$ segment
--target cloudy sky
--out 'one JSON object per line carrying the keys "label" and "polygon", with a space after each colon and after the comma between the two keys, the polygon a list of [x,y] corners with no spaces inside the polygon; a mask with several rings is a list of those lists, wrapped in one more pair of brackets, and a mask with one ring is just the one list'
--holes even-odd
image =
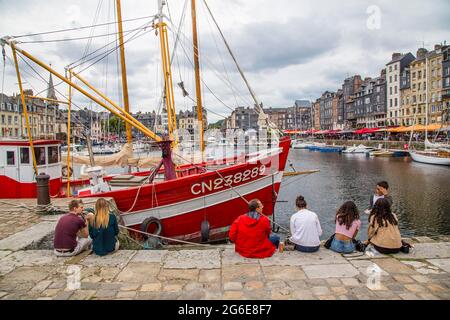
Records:
{"label": "cloudy sky", "polygon": [[[415,52],[420,45],[432,50],[435,43],[449,42],[450,28],[450,0],[423,1],[419,0],[373,0],[369,1],[359,0],[206,0],[259,99],[267,106],[278,107],[291,106],[296,99],[316,99],[324,90],[337,90],[345,77],[355,74],[375,77],[390,59],[392,52]],[[64,74],[64,67],[88,55],[84,60],[93,59],[74,69],[79,71],[87,67],[81,74],[98,88],[120,103],[121,99],[115,45],[115,25],[108,24],[97,28],[17,38],[21,47],[43,61],[51,64],[59,72]],[[115,21],[114,0],[33,1],[29,0],[0,0],[0,36],[19,36]],[[201,66],[203,83],[202,88],[205,106],[211,111],[208,117],[210,122],[220,120],[238,105],[252,105],[252,100],[206,10],[203,0],[197,0]],[[124,22],[127,69],[131,107],[133,111],[145,111],[158,110],[162,89],[161,62],[158,39],[151,27],[151,17]],[[195,98],[195,88],[191,63],[192,59],[190,4],[184,0],[169,0],[170,16],[166,6],[165,14],[171,18],[169,36],[172,52],[177,29],[181,25],[178,43],[173,62],[173,79],[175,86],[175,101],[178,111],[190,108]],[[157,0],[122,0],[122,19],[132,19],[152,16],[157,13]],[[48,80],[48,73],[38,68],[39,76],[22,61],[21,66],[26,87],[42,92],[46,87],[40,76]],[[3,91],[9,95],[19,90],[8,47]],[[90,106],[89,101],[77,92],[73,98],[78,107]],[[67,93],[67,85],[58,85],[58,96],[62,99]],[[182,81],[189,96],[183,97],[177,83]],[[96,62],[108,49],[111,54]],[[98,106],[92,104],[93,110],[101,110]],[[185,5],[187,10],[182,19]],[[76,38],[83,39],[67,41]]]}

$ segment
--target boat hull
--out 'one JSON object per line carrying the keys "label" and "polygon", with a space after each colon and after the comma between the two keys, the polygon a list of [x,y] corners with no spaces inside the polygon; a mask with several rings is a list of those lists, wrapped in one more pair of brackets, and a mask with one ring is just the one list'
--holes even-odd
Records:
{"label": "boat hull", "polygon": [[152,217],[160,220],[162,227],[162,236],[170,238],[194,241],[199,241],[202,221],[208,221],[210,228],[210,237],[215,240],[226,239],[229,227],[238,216],[248,212],[247,202],[256,198],[264,204],[264,214],[269,216],[273,214],[277,196],[290,147],[290,138],[283,138],[280,142],[279,148],[274,149],[262,157],[251,158],[242,163],[226,166],[217,170],[187,176],[170,181],[158,182],[137,187],[114,191],[89,195],[86,197],[112,197],[121,213],[121,217],[125,226],[140,230],[144,221]]}
{"label": "boat hull", "polygon": [[410,155],[413,161],[414,161],[422,163],[438,165],[443,165],[450,166],[450,158],[431,156],[432,155],[427,155],[412,151],[410,151]]}

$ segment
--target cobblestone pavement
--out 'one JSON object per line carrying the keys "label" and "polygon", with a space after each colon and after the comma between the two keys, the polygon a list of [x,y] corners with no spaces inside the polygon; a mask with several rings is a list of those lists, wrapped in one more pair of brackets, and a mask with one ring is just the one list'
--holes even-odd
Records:
{"label": "cobblestone pavement", "polygon": [[350,300],[382,299],[395,300],[424,299],[450,299],[450,242],[417,242],[413,253],[388,256],[382,255],[374,257],[362,256],[346,257],[322,248],[317,253],[307,254],[290,251],[275,254],[272,258],[257,260],[242,258],[234,252],[233,246],[201,250],[143,250],[139,251],[123,250],[105,257],[86,254],[71,258],[57,258],[48,250],[11,251],[5,250],[0,251],[0,299],[195,299],[295,299]]}
{"label": "cobblestone pavement", "polygon": [[8,203],[4,202],[0,202],[0,208],[3,210],[0,210],[0,240],[10,236],[26,229],[35,224],[40,222],[42,217],[34,212],[26,208],[14,207],[24,202],[20,200],[13,203],[12,200],[8,200]]}

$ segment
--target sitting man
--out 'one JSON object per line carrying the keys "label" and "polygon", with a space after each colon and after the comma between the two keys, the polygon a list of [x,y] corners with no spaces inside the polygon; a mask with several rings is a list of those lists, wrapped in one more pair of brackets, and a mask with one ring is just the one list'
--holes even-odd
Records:
{"label": "sitting man", "polygon": [[92,240],[88,237],[89,233],[87,220],[91,220],[93,217],[93,213],[88,213],[85,220],[83,213],[84,207],[82,201],[76,199],[69,202],[69,213],[60,218],[55,228],[54,245],[54,253],[58,256],[66,257],[70,256],[74,256],[86,250],[90,247]]}
{"label": "sitting man", "polygon": [[234,221],[230,228],[229,234],[229,238],[235,245],[235,251],[244,257],[251,258],[262,258],[271,257],[278,247],[280,240],[279,236],[275,235],[271,235],[271,228],[269,220],[267,217],[262,215],[263,206],[260,200],[254,199],[248,203],[249,213],[240,216]]}

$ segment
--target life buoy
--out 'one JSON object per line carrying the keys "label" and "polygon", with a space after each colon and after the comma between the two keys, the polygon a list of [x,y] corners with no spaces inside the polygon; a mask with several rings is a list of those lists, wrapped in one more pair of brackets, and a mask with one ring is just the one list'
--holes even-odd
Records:
{"label": "life buoy", "polygon": [[203,220],[201,224],[201,243],[209,241],[210,233],[210,225],[208,221],[207,220]]}
{"label": "life buoy", "polygon": [[71,177],[73,174],[73,170],[71,166],[64,165],[61,169],[61,173],[63,178]]}
{"label": "life buoy", "polygon": [[[142,223],[140,229],[143,232],[150,233],[156,235],[161,235],[163,228],[161,223],[159,219],[155,217],[148,217],[150,218],[146,218]],[[149,232],[149,227],[153,224],[157,225],[156,226],[156,231],[154,232]],[[143,236],[146,241],[149,237],[148,235],[144,234],[143,235]]]}

